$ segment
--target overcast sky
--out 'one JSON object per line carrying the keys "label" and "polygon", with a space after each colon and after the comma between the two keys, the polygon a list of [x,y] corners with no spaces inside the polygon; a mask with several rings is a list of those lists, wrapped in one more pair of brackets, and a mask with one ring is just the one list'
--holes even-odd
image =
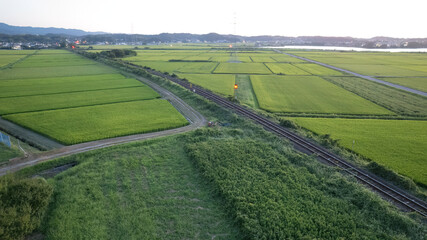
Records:
{"label": "overcast sky", "polygon": [[213,0],[209,1],[197,0],[97,0],[78,1],[62,0],[0,0],[0,22],[12,25],[23,26],[72,28],[88,31],[101,31],[115,33],[157,34],[162,32],[177,33],[196,33],[200,34],[214,32],[222,34],[234,34],[250,36],[261,35],[304,36],[311,35],[334,36],[370,37],[379,36],[402,37],[427,37],[427,0],[285,0],[259,0],[255,1],[245,0]]}

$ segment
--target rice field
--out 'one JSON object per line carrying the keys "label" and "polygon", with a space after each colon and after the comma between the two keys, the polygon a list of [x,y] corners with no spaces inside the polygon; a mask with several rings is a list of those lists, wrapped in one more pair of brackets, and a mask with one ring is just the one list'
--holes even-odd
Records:
{"label": "rice field", "polygon": [[37,95],[72,92],[87,91],[120,88],[141,86],[141,83],[135,79],[127,78],[120,74],[102,74],[98,75],[75,76],[69,77],[59,77],[45,78],[25,79],[3,80],[0,81],[0,98],[7,97],[13,97]]}
{"label": "rice field", "polygon": [[293,75],[312,75],[308,72],[303,70],[302,69],[291,64],[285,63],[268,63],[264,64],[274,73],[276,74]]}
{"label": "rice field", "polygon": [[427,76],[427,54],[421,53],[379,53],[371,52],[373,53],[362,52],[364,53],[356,52],[318,52],[309,51],[305,52],[294,52],[294,54],[329,64],[335,66],[362,74],[372,76],[392,76],[399,77],[422,76]]}
{"label": "rice field", "polygon": [[52,94],[17,97],[0,98],[0,115],[18,113],[39,111],[87,106],[111,103],[151,99],[161,97],[153,90],[144,84],[137,87],[108,89],[102,90],[87,91],[66,93]]}
{"label": "rice field", "polygon": [[262,63],[220,63],[216,69],[215,69],[214,73],[219,73],[238,74],[271,74],[271,71]]}
{"label": "rice field", "polygon": [[[120,74],[113,68],[100,64],[64,50],[41,50],[8,68],[0,70],[0,115],[6,119],[65,144],[71,144],[130,134],[156,131],[186,125],[188,121],[166,101],[150,101],[160,97],[157,92],[133,78],[127,78]],[[22,57],[27,55],[16,54],[16,56]]]}
{"label": "rice field", "polygon": [[271,112],[309,113],[350,114],[354,115],[359,114],[388,115],[393,113],[373,103],[343,89],[316,76],[279,76],[269,75],[257,76],[253,75],[251,78],[253,88],[261,108]]}
{"label": "rice field", "polygon": [[425,77],[396,77],[380,78],[378,79],[396,84],[425,92],[427,92],[427,76]]}
{"label": "rice field", "polygon": [[233,96],[234,94],[235,75],[231,74],[178,74],[179,77],[187,79],[190,82],[217,93],[227,96]]}
{"label": "rice field", "polygon": [[294,66],[299,68],[303,70],[304,71],[311,73],[310,74],[322,76],[340,76],[345,75],[344,73],[322,66],[316,64],[312,64],[308,63],[310,64],[294,64]]}
{"label": "rice field", "polygon": [[188,124],[187,120],[166,100],[160,99],[155,99],[151,100],[136,101],[74,108],[35,112],[12,114],[1,117],[3,118],[12,121],[49,137],[57,141],[67,145],[127,135],[157,131],[184,126]]}
{"label": "rice field", "polygon": [[340,145],[348,149],[350,149],[376,162],[412,179],[416,182],[427,185],[427,147],[427,121],[393,120],[359,119],[333,119],[311,118],[291,118],[296,123],[318,134],[330,134],[331,138],[338,140]]}

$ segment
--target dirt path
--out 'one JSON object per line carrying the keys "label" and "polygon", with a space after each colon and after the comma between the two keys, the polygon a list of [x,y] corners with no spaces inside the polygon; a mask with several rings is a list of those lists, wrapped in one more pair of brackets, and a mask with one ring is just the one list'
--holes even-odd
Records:
{"label": "dirt path", "polygon": [[134,135],[114,138],[106,139],[62,147],[52,150],[28,156],[29,157],[23,157],[11,159],[8,164],[4,165],[0,168],[0,176],[10,172],[14,172],[25,167],[32,166],[44,161],[50,160],[55,158],[67,156],[75,154],[117,145],[134,141],[172,135],[187,132],[199,128],[206,125],[206,119],[199,113],[179,98],[170,92],[162,88],[156,84],[144,78],[133,75],[132,74],[131,76],[148,85],[158,92],[161,96],[169,101],[190,123],[190,124],[184,127],[157,132]]}
{"label": "dirt path", "polygon": [[426,97],[427,97],[427,93],[425,92],[406,87],[400,85],[377,79],[373,77],[360,74],[344,69],[333,66],[320,62],[306,58],[287,53],[284,53],[278,50],[274,50],[274,51],[299,59],[313,63],[329,68],[347,73],[351,75],[375,82],[379,83],[399,89],[419,95]]}

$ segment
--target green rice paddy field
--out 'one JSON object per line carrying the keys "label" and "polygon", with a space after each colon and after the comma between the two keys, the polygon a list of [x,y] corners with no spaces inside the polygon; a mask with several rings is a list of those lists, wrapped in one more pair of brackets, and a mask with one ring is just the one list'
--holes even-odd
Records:
{"label": "green rice paddy field", "polygon": [[105,104],[92,106],[37,112],[14,114],[3,116],[6,120],[12,121],[40,133],[67,145],[96,140],[141,133],[157,131],[183,126],[188,124],[187,120],[168,102],[162,99],[155,99],[151,100],[138,101],[110,104]]}
{"label": "green rice paddy field", "polygon": [[[396,53],[348,52],[323,52],[307,51],[305,52],[292,52],[297,55],[308,58],[335,66],[362,74],[371,76],[384,77],[391,77],[389,78],[382,78],[382,80],[417,89],[423,91],[427,91],[427,82],[425,78],[427,78],[427,54],[423,53]],[[422,77],[420,78],[413,78],[415,77]]]}
{"label": "green rice paddy field", "polygon": [[[351,149],[397,172],[407,176],[420,183],[427,185],[427,121],[393,120],[361,119],[336,119],[314,118],[291,118],[296,123],[318,134],[330,134],[333,139],[339,140],[339,144],[346,148]],[[355,140],[355,144],[353,146],[353,140]]]}
{"label": "green rice paddy field", "polygon": [[290,112],[313,113],[324,113],[357,114],[364,114],[385,115],[393,113],[371,102],[341,88],[316,76],[284,76],[252,75],[251,79],[260,108],[273,112]]}
{"label": "green rice paddy field", "polygon": [[188,80],[192,83],[196,84],[212,91],[225,95],[233,95],[234,93],[235,75],[231,74],[178,74],[179,78],[184,78]]}
{"label": "green rice paddy field", "polygon": [[[0,86],[2,90],[0,94],[0,114],[2,118],[9,120],[65,144],[73,144],[106,138],[160,130],[178,127],[188,124],[184,117],[165,100],[154,100],[160,97],[158,93],[135,79],[125,77],[112,68],[100,64],[64,50],[40,50],[22,60],[0,71]],[[23,54],[0,54],[0,60],[4,56],[28,56]]]}

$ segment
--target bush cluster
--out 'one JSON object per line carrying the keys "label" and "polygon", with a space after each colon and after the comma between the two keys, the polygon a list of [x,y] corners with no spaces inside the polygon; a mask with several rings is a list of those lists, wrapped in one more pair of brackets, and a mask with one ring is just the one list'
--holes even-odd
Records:
{"label": "bush cluster", "polygon": [[53,189],[43,178],[17,179],[12,176],[8,176],[0,178],[0,239],[5,240],[13,240],[22,239],[38,227],[48,204],[53,191]]}

